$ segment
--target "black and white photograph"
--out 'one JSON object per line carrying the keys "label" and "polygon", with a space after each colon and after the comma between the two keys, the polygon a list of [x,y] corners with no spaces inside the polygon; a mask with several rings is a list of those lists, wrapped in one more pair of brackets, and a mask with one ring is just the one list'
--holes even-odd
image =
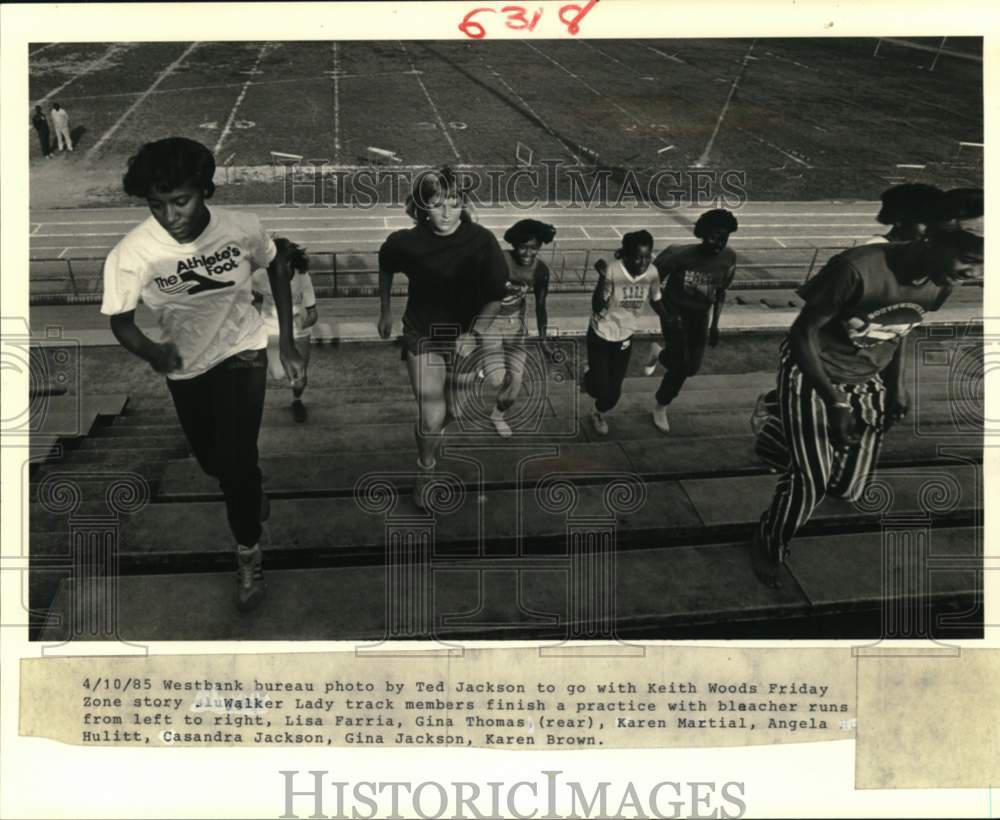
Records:
{"label": "black and white photograph", "polygon": [[778,0],[668,4],[642,0],[546,0],[524,5],[455,2],[2,4],[0,406],[2,733],[0,812],[4,817],[497,817],[992,816],[996,737],[996,552],[989,547],[994,313],[984,267],[989,130],[995,123],[996,13],[978,0],[942,6]]}
{"label": "black and white photograph", "polygon": [[982,636],[983,392],[983,38],[891,37],[475,40],[482,29],[531,25],[522,13],[469,15],[464,40],[32,43],[29,50],[30,206],[30,633],[33,640],[531,640],[715,638],[973,638]]}

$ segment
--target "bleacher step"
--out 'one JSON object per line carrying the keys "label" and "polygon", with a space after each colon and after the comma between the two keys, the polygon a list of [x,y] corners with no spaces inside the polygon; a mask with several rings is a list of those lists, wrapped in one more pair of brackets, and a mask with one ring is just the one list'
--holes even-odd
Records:
{"label": "bleacher step", "polygon": [[[670,629],[710,624],[722,629],[757,622],[781,629],[780,623],[827,613],[878,610],[883,604],[881,534],[865,533],[848,536],[803,538],[796,542],[794,560],[782,573],[784,584],[778,591],[765,588],[753,575],[746,545],[734,543],[617,553],[614,557],[616,587],[614,625],[619,636],[637,630],[668,634]],[[120,640],[379,640],[386,637],[386,568],[377,566],[265,571],[266,597],[254,612],[239,614],[234,605],[235,572],[121,576],[115,583]],[[570,561],[466,562],[452,563],[434,558],[431,632],[418,632],[411,637],[492,638],[500,630],[513,636],[564,640],[579,623],[570,620],[566,591]],[[78,598],[73,581],[63,581],[41,639],[52,641],[68,638],[71,610],[92,612],[95,592],[83,586]],[[927,600],[970,601],[982,592],[977,573],[969,568],[938,584],[932,576]],[[975,532],[969,528],[933,531],[934,556],[943,561],[968,553]],[[911,576],[924,569],[903,555],[893,569]],[[840,571],[823,583],[824,570],[832,565]]]}
{"label": "bleacher step", "polygon": [[[750,531],[771,500],[776,479],[772,475],[645,482],[645,502],[634,511],[618,512],[609,507],[607,482],[554,491],[548,495],[540,488],[472,493],[445,493],[448,510],[433,515],[420,513],[409,494],[413,476],[397,473],[373,479],[368,492],[356,497],[273,499],[269,526],[273,555],[288,565],[372,562],[382,561],[387,526],[425,523],[434,533],[437,549],[452,554],[476,555],[487,549],[503,553],[521,548],[547,552],[565,549],[568,520],[603,520],[616,527],[619,546],[638,549],[718,541]],[[880,470],[880,487],[869,498],[869,504],[856,505],[830,496],[823,501],[808,526],[810,531],[878,526],[887,514],[921,513],[933,498],[940,508],[933,518],[939,522],[968,520],[983,503],[971,489],[976,486],[975,466],[938,466]],[[232,547],[222,502],[151,503],[138,515],[121,523],[119,544],[122,559],[135,565],[183,566],[188,559],[211,564]],[[49,533],[32,528],[32,550],[42,555],[47,547],[65,551],[56,515],[38,513],[38,523],[46,522]],[[576,498],[571,511],[552,505]],[[874,503],[885,497],[885,509]]]}

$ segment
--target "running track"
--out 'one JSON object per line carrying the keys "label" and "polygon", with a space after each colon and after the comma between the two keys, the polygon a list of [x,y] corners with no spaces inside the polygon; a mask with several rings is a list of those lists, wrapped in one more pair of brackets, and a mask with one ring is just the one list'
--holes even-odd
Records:
{"label": "running track", "polygon": [[[737,251],[778,251],[785,249],[846,247],[881,231],[875,220],[878,202],[758,202],[735,209],[741,228],[730,240]],[[479,222],[499,235],[518,218],[535,217],[554,224],[558,230],[557,243],[561,248],[604,249],[616,247],[623,233],[642,228],[652,231],[658,249],[672,243],[695,241],[690,233],[697,216],[709,207],[681,207],[664,211],[654,208],[562,207],[521,210],[509,206],[480,210]],[[390,231],[413,225],[399,207],[381,207],[368,210],[341,208],[282,208],[272,205],[242,206],[259,214],[267,230],[306,244],[311,251],[375,251]],[[31,213],[30,253],[32,259],[103,257],[132,226],[149,216],[146,208],[131,208],[38,210]]]}

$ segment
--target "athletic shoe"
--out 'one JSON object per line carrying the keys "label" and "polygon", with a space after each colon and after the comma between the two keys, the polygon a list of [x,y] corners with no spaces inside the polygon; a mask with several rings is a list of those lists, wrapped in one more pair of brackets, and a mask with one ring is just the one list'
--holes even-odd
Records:
{"label": "athletic shoe", "polygon": [[241,611],[248,611],[258,606],[264,595],[264,588],[262,572],[262,552],[258,544],[252,548],[246,548],[241,546],[237,548],[237,608]]}
{"label": "athletic shoe", "polygon": [[294,421],[298,423],[303,423],[307,420],[308,414],[307,408],[300,399],[294,399],[291,405],[292,413]]}
{"label": "athletic shoe", "polygon": [[770,418],[778,416],[778,398],[776,389],[765,393],[760,394],[756,401],[755,407],[752,413],[750,422],[751,430],[755,436],[759,434]]}
{"label": "athletic shoe", "polygon": [[669,434],[671,429],[667,415],[667,406],[662,406],[657,403],[652,412],[652,417],[654,425],[665,434]]}
{"label": "athletic shoe", "polygon": [[496,408],[493,409],[490,418],[498,434],[502,437],[508,437],[512,436],[513,431],[504,418],[503,412]]}
{"label": "athletic shoe", "polygon": [[651,346],[647,361],[643,368],[645,375],[650,376],[654,374],[659,358],[659,354],[662,352],[663,348],[660,344],[653,342]]}
{"label": "athletic shoe", "polygon": [[413,497],[415,505],[422,510],[426,510],[427,506],[426,494],[428,487],[434,476],[434,467],[425,467],[418,458],[418,471],[414,486]]}
{"label": "athletic shoe", "polygon": [[604,415],[596,410],[592,411],[590,416],[593,427],[596,433],[601,436],[607,435],[609,431],[608,425]]}

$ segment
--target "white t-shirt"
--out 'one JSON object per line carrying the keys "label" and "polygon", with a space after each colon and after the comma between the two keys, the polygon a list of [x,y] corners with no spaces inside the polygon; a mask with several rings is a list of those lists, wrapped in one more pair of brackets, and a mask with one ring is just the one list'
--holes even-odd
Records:
{"label": "white t-shirt", "polygon": [[141,299],[155,314],[165,340],[175,343],[183,362],[181,369],[167,375],[172,379],[188,379],[200,375],[225,359],[242,351],[266,348],[268,331],[252,304],[251,279],[252,270],[269,265],[278,251],[255,214],[211,207],[209,224],[197,240],[179,245],[151,216],[132,230],[115,246],[105,263],[101,312],[110,316],[134,310]]}
{"label": "white t-shirt", "polygon": [[600,313],[592,314],[590,325],[597,335],[607,341],[620,342],[627,340],[635,333],[638,325],[638,315],[647,301],[657,301],[661,299],[659,275],[655,267],[651,265],[644,274],[633,279],[619,259],[608,266],[604,294],[607,307]]}
{"label": "white t-shirt", "polygon": [[[303,328],[302,324],[305,320],[306,309],[316,305],[316,299],[311,277],[307,272],[295,274],[290,281],[290,285],[294,334],[296,338],[303,338],[311,335],[311,328]],[[279,327],[276,307],[270,287],[269,277],[265,268],[254,272],[252,279],[252,289],[263,295],[261,314],[270,336],[279,335]]]}
{"label": "white t-shirt", "polygon": [[51,110],[51,115],[54,126],[58,128],[68,126],[68,113],[65,109],[61,108],[57,110],[55,109]]}
{"label": "white t-shirt", "polygon": [[875,235],[861,243],[862,245],[881,244],[886,244],[890,242],[890,240],[886,236],[882,235]]}

